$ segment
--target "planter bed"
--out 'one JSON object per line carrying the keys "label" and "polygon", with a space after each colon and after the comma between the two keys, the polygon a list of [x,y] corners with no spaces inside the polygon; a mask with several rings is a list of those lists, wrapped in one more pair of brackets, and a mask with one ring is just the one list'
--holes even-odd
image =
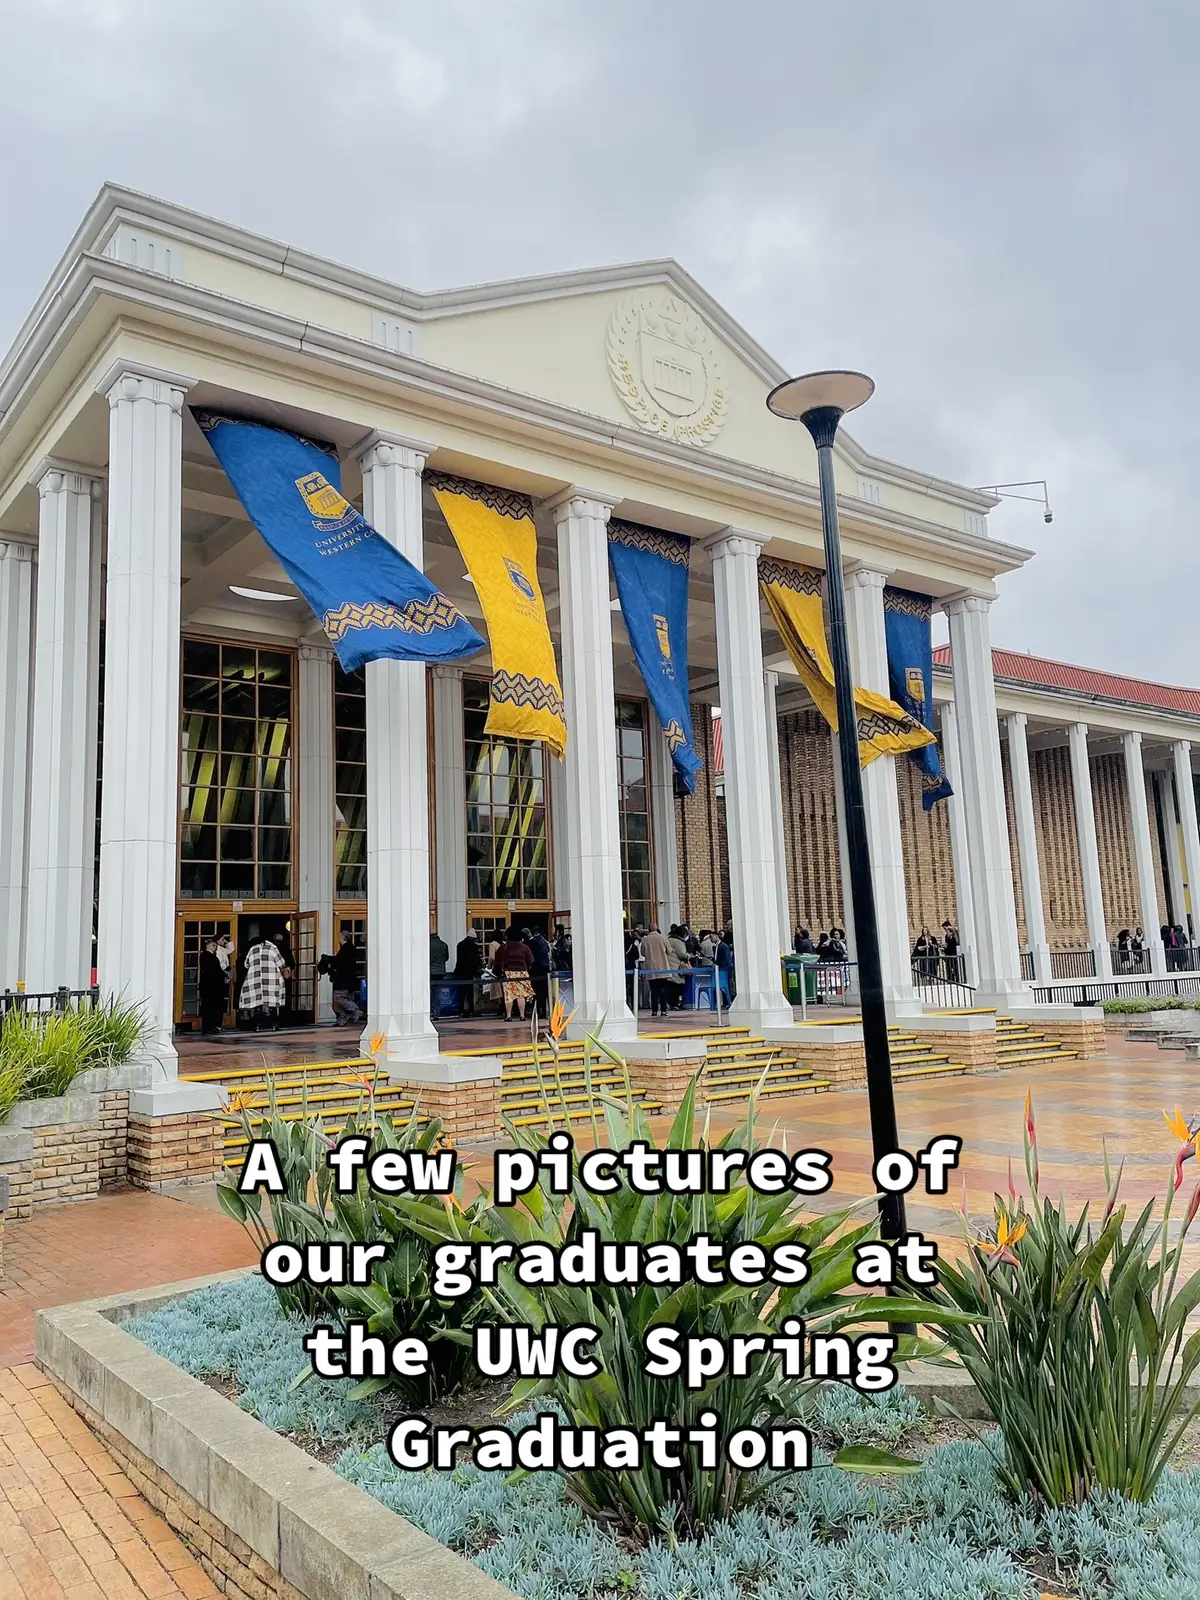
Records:
{"label": "planter bed", "polygon": [[[642,1547],[616,1537],[569,1502],[558,1474],[534,1474],[514,1484],[466,1465],[452,1474],[400,1473],[379,1443],[397,1401],[350,1402],[347,1385],[312,1379],[294,1390],[291,1381],[304,1363],[301,1326],[283,1318],[270,1288],[254,1275],[238,1274],[38,1314],[38,1360],[121,1460],[138,1487],[184,1538],[232,1600],[293,1600],[496,1600],[515,1594],[534,1600],[986,1600],[1030,1600],[1047,1590],[1099,1600],[1194,1600],[1200,1568],[1200,1471],[1166,1475],[1151,1506],[1112,1503],[1050,1514],[1007,1504],[993,1473],[987,1443],[969,1440],[933,1446],[915,1478],[863,1480],[820,1469],[776,1485],[751,1508],[693,1540],[671,1535]],[[822,1442],[879,1442],[912,1450],[919,1408],[901,1393],[876,1403],[837,1388],[823,1396],[816,1424]]]}

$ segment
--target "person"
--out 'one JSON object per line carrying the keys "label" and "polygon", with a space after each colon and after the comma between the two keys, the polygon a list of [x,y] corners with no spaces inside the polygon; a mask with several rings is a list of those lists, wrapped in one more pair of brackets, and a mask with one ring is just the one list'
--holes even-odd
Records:
{"label": "person", "polygon": [[845,936],[845,930],[839,927],[831,927],[829,938],[830,961],[843,962],[848,959],[848,947]]}
{"label": "person", "polygon": [[429,947],[429,966],[431,985],[431,1017],[435,1019],[441,1014],[445,992],[442,983],[446,976],[449,959],[449,949],[446,943],[434,929],[430,934]]}
{"label": "person", "polygon": [[216,940],[208,939],[204,943],[199,962],[198,975],[198,993],[201,1029],[203,1035],[212,1035],[220,1031],[226,1008],[227,988],[226,973],[218,954]]}
{"label": "person", "polygon": [[793,941],[793,948],[796,955],[812,954],[816,953],[814,945],[808,927],[801,926],[796,929]]}
{"label": "person", "polygon": [[732,929],[727,927],[722,933],[716,949],[715,960],[719,982],[727,1004],[732,1002],[736,995],[734,943]]}
{"label": "person", "polygon": [[215,953],[224,973],[227,986],[229,982],[230,974],[234,958],[234,951],[230,935],[226,933],[219,936],[216,941]]}
{"label": "person", "polygon": [[926,926],[922,925],[920,932],[912,950],[912,960],[918,976],[926,980],[936,979],[938,966],[938,942]]}
{"label": "person", "polygon": [[573,955],[571,936],[564,924],[557,924],[555,931],[555,938],[552,949],[554,971],[560,974],[571,972]]}
{"label": "person", "polygon": [[529,976],[533,963],[533,954],[516,927],[510,927],[504,942],[498,947],[495,960],[495,969],[502,978],[502,1000],[506,1020],[514,1020],[518,1011],[520,1020],[525,1021],[527,1004],[535,997]]}
{"label": "person", "polygon": [[552,950],[549,942],[540,930],[533,932],[525,928],[522,932],[522,937],[532,954],[530,973],[535,1005],[538,1016],[544,1020],[550,1016],[549,984],[552,967]]}
{"label": "person", "polygon": [[1189,937],[1182,925],[1177,924],[1172,927],[1173,945],[1176,955],[1176,966],[1178,970],[1191,970],[1191,962]]}
{"label": "person", "polygon": [[642,935],[635,929],[628,929],[625,933],[623,959],[626,978],[626,991],[627,1003],[634,1012],[640,1010],[639,979],[639,970],[642,965],[640,947]]}
{"label": "person", "polygon": [[949,919],[945,919],[941,925],[943,933],[942,948],[944,970],[947,981],[962,981],[961,963],[959,957],[959,942],[957,930]]}
{"label": "person", "polygon": [[264,934],[250,950],[247,957],[245,977],[239,998],[239,1009],[248,1016],[251,1028],[264,1027],[271,1032],[277,1028],[279,1012],[286,1002],[286,970],[284,958],[277,944]]}
{"label": "person", "polygon": [[476,1016],[475,1001],[476,980],[482,969],[482,955],[478,938],[473,933],[469,933],[456,945],[454,977],[459,986],[460,1015],[465,1016]]}
{"label": "person", "polygon": [[1122,928],[1118,933],[1116,939],[1116,972],[1125,974],[1131,970],[1131,961],[1130,952],[1131,934],[1129,928]]}
{"label": "person", "polygon": [[1139,972],[1145,970],[1145,937],[1141,925],[1137,925],[1130,939],[1131,970]]}
{"label": "person", "polygon": [[819,962],[827,963],[835,959],[831,953],[831,946],[830,935],[822,930],[814,950]]}
{"label": "person", "polygon": [[321,967],[330,978],[332,986],[332,1005],[338,1025],[348,1026],[360,1023],[364,1016],[359,1005],[360,971],[359,953],[350,930],[342,929],[336,955],[322,957]]}
{"label": "person", "polygon": [[656,925],[652,924],[649,930],[640,941],[639,955],[649,976],[650,1002],[651,1016],[666,1015],[669,1008],[673,983],[669,975],[674,969],[674,955],[667,940]]}
{"label": "person", "polygon": [[668,938],[668,944],[674,959],[675,970],[680,975],[670,980],[671,988],[669,993],[672,1009],[680,1009],[687,993],[689,980],[687,976],[691,966],[691,961],[683,931],[679,925],[672,925]]}
{"label": "person", "polygon": [[701,930],[699,937],[699,952],[702,960],[710,966],[715,964],[717,948],[717,941],[712,930]]}
{"label": "person", "polygon": [[686,923],[685,923],[680,925],[680,933],[684,940],[689,958],[696,958],[700,955],[699,940]]}

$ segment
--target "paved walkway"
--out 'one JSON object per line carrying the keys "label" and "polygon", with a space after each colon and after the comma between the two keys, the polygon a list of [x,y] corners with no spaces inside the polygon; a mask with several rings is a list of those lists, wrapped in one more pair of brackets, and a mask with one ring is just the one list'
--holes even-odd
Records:
{"label": "paved walkway", "polygon": [[220,1593],[170,1528],[139,1496],[112,1458],[43,1375],[31,1365],[18,1365],[0,1373],[0,1600],[206,1600]]}
{"label": "paved walkway", "polygon": [[40,1208],[29,1221],[7,1223],[4,1234],[4,1276],[0,1280],[0,1367],[32,1361],[34,1311],[39,1307],[59,1305],[251,1264],[258,1257],[242,1228],[222,1213],[160,1195],[130,1190],[104,1195],[94,1201]]}
{"label": "paved walkway", "polygon": [[[32,1222],[9,1224],[5,1231],[6,1278],[0,1282],[0,1375],[0,1600],[207,1600],[218,1593],[187,1551],[136,1492],[98,1441],[30,1363],[34,1309],[250,1264],[256,1254],[241,1229],[212,1206],[132,1191],[88,1203],[47,1208]],[[940,1132],[962,1135],[969,1210],[978,1222],[990,1215],[993,1193],[1006,1190],[1008,1156],[1023,1186],[1021,1129],[1024,1093],[1032,1083],[1045,1190],[1078,1201],[1103,1194],[1100,1142],[1106,1136],[1114,1163],[1126,1158],[1125,1196],[1131,1205],[1164,1190],[1172,1175],[1175,1142],[1161,1120],[1161,1107],[1200,1113],[1200,1074],[1177,1055],[1113,1041],[1107,1059],[989,1076],[920,1081],[898,1087],[897,1104],[902,1143],[912,1150]],[[869,1194],[870,1146],[865,1093],[842,1093],[767,1102],[759,1128],[777,1141],[829,1149],[835,1157],[834,1204]],[[946,1197],[909,1196],[909,1224],[951,1242],[957,1235],[961,1185],[955,1182]],[[713,1112],[714,1133],[736,1122],[736,1111]],[[1191,1162],[1185,1170],[1185,1197],[1200,1176]],[[485,1174],[491,1156],[475,1152],[476,1173]]]}

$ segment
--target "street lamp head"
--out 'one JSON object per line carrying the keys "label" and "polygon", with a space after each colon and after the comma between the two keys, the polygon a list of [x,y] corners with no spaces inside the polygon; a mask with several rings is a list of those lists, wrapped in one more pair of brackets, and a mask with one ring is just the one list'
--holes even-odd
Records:
{"label": "street lamp head", "polygon": [[786,419],[803,421],[818,446],[832,443],[838,423],[844,414],[863,405],[874,394],[874,381],[860,372],[836,370],[817,372],[786,380],[774,388],[767,397],[767,406],[775,414]]}

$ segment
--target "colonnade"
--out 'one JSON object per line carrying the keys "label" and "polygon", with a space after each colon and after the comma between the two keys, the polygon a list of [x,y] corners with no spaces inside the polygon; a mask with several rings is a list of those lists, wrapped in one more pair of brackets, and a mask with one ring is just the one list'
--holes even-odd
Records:
{"label": "colonnade", "polygon": [[[102,990],[145,1000],[153,1026],[148,1052],[166,1079],[174,1076],[173,965],[177,856],[182,408],[191,379],[123,362],[104,379],[110,410],[98,973]],[[89,977],[103,477],[65,462],[40,466],[39,577],[35,608],[30,545],[0,540],[0,959],[7,977],[21,958],[28,987],[85,986]],[[614,501],[575,485],[544,505],[558,544],[562,675],[569,739],[565,766],[546,781],[559,794],[558,871],[571,910],[577,1029],[601,1026],[616,1041],[637,1034],[626,999],[607,524]],[[730,1019],[759,1031],[793,1025],[781,988],[778,955],[788,924],[773,674],[763,672],[758,571],[761,536],[729,527],[703,542],[713,571],[730,879],[739,986]],[[374,661],[366,668],[367,871],[371,950],[370,1016],[363,1039],[381,1036],[388,1061],[434,1058],[438,1039],[429,1017],[427,940],[431,845],[427,787],[426,672],[418,662]],[[989,628],[990,596],[970,590],[943,601],[950,625],[956,703],[942,717],[960,930],[980,1005],[1030,1003],[1018,943]],[[299,900],[331,928],[333,911],[333,733],[329,648],[318,636],[299,645]],[[910,980],[908,921],[894,758],[882,757],[865,769],[865,800],[889,1003],[896,1014],[917,1009]],[[377,432],[360,448],[366,518],[417,566],[423,565],[421,478],[430,443]],[[860,561],[846,570],[848,628],[857,682],[887,691],[883,596],[889,569]],[[462,817],[464,803],[461,668],[433,668],[436,818]],[[1039,982],[1049,974],[1023,716],[1008,717],[1027,920]],[[661,917],[678,918],[671,765],[658,738],[650,742]],[[1084,726],[1070,732],[1089,922],[1107,960]],[[439,838],[434,873],[442,934],[453,943],[466,931],[465,839]],[[1156,930],[1152,857],[1144,792],[1129,778],[1144,926]],[[1180,783],[1189,882],[1200,882],[1200,845],[1190,784]],[[1141,775],[1139,739],[1126,736],[1126,766]],[[1188,745],[1179,744],[1175,764],[1191,773]]]}

